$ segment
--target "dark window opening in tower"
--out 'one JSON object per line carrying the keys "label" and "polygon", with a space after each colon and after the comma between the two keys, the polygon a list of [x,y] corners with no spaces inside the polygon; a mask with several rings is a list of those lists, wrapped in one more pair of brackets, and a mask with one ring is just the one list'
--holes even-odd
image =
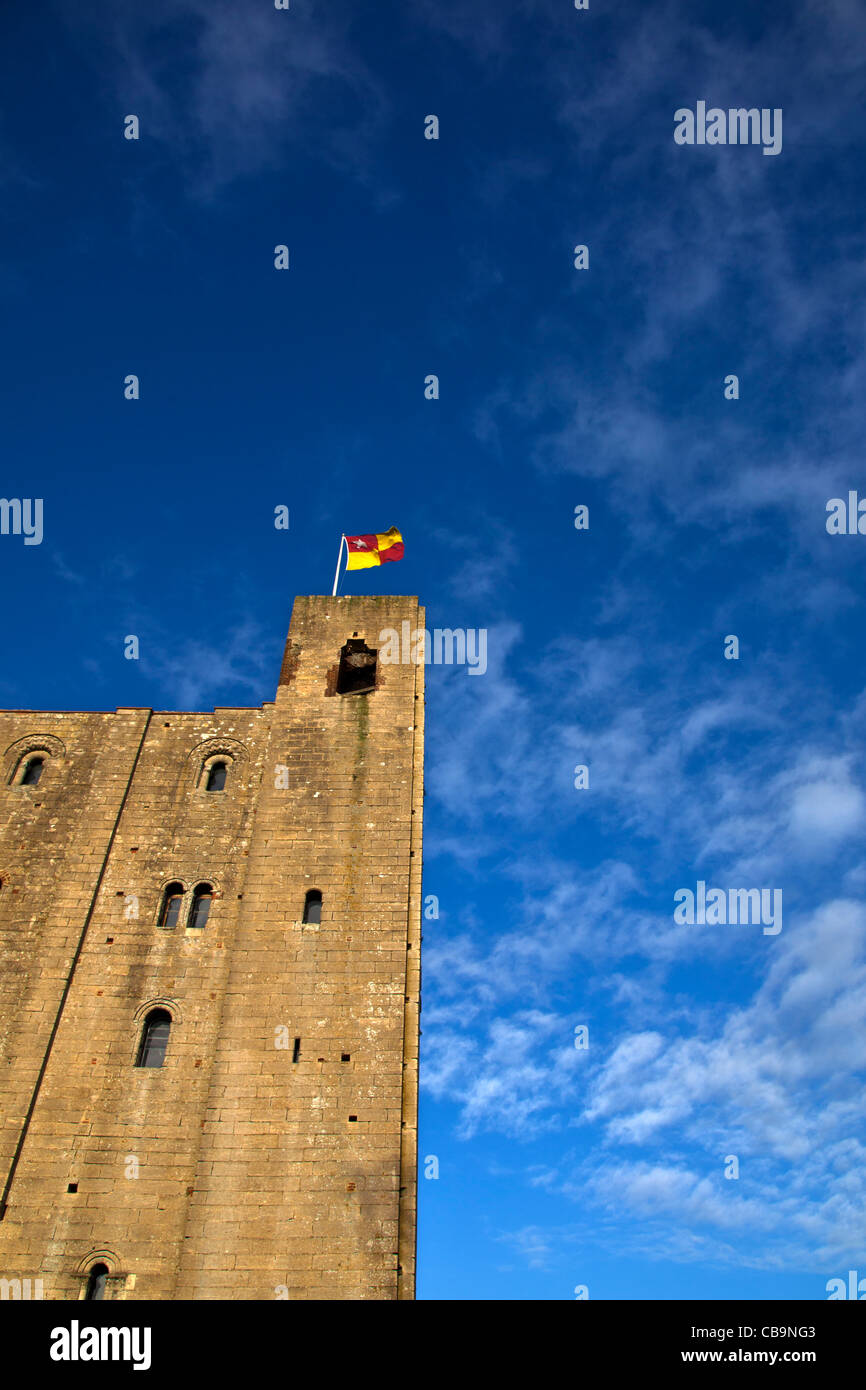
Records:
{"label": "dark window opening in tower", "polygon": [[98,1263],[93,1266],[90,1271],[85,1294],[85,1300],[100,1300],[104,1299],[107,1278],[109,1273],[108,1267],[104,1264]]}
{"label": "dark window opening in tower", "polygon": [[137,1063],[137,1067],[152,1068],[162,1067],[170,1034],[171,1016],[165,1009],[155,1009],[150,1012],[145,1020]]}
{"label": "dark window opening in tower", "polygon": [[190,928],[199,929],[204,928],[207,922],[213,896],[211,884],[198,884],[195,889],[188,924]]}
{"label": "dark window opening in tower", "polygon": [[44,759],[41,757],[35,757],[28,760],[21,779],[21,785],[34,786],[39,783],[44,767]]}
{"label": "dark window opening in tower", "polygon": [[320,891],[316,890],[309,890],[306,895],[302,920],[303,923],[319,924],[321,921],[322,895]]}
{"label": "dark window opening in tower", "polygon": [[362,693],[374,690],[376,685],[377,663],[377,652],[367,647],[363,639],[353,639],[347,641],[341,652],[337,683],[337,694]]}
{"label": "dark window opening in tower", "polygon": [[224,790],[226,784],[227,770],[226,762],[216,762],[211,765],[208,772],[206,787],[206,791],[220,791]]}
{"label": "dark window opening in tower", "polygon": [[175,928],[178,921],[184,893],[183,885],[179,883],[172,883],[166,887],[163,898],[163,903],[160,916],[160,926],[168,931]]}

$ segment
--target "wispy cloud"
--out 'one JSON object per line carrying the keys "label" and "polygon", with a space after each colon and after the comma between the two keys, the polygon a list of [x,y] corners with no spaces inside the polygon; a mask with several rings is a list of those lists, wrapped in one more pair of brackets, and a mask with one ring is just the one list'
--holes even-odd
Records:
{"label": "wispy cloud", "polygon": [[170,708],[197,710],[219,703],[218,696],[231,687],[235,701],[238,689],[247,690],[254,699],[259,698],[267,677],[278,670],[279,644],[253,619],[247,618],[227,630],[224,641],[212,644],[195,639],[174,647],[169,639],[160,640],[152,635],[142,643],[141,665],[143,679],[153,681],[165,694]]}
{"label": "wispy cloud", "polygon": [[[682,638],[678,653],[658,641],[652,624],[641,640],[621,620],[612,638],[559,638],[522,660],[521,630],[503,631],[499,659],[481,693],[452,681],[447,699],[459,718],[434,748],[431,794],[448,813],[450,828],[506,825],[520,847],[506,855],[495,838],[476,847],[496,869],[505,923],[492,937],[475,931],[471,900],[424,943],[428,995],[422,1080],[431,1095],[456,1104],[461,1138],[492,1130],[527,1142],[570,1131],[581,1136],[581,1157],[559,1170],[545,1167],[544,1190],[604,1211],[606,1240],[656,1258],[728,1262],[754,1268],[829,1267],[856,1254],[866,1201],[866,1184],[843,1177],[866,1120],[859,1077],[866,1046],[866,906],[826,891],[847,872],[854,892],[862,892],[866,874],[855,869],[864,811],[862,740],[866,699],[858,694],[835,711],[814,690],[812,708],[802,709],[806,669],[794,652],[730,678],[720,650],[687,687],[680,674],[701,641]],[[748,928],[683,928],[673,922],[673,887],[699,877],[729,885],[784,884],[784,931],[771,941]],[[671,986],[675,973],[738,959],[755,985],[746,1003],[722,993],[714,1003]],[[574,825],[587,826],[578,863],[568,862],[549,840]],[[573,790],[570,772],[578,760],[590,767],[590,790]],[[740,1183],[724,1179],[723,1159],[733,1153],[743,1165]],[[576,1024],[589,1025],[590,1049],[574,1047]],[[789,733],[798,705],[800,740],[793,744]],[[631,847],[618,857],[607,854],[607,844]]]}
{"label": "wispy cloud", "polygon": [[[184,172],[189,190],[207,199],[236,179],[281,167],[291,148],[315,152],[355,178],[366,178],[371,138],[378,129],[387,105],[384,91],[349,39],[347,21],[329,10],[312,13],[301,6],[279,12],[271,5],[238,7],[230,0],[157,0],[143,8],[100,4],[92,14],[94,33],[106,48],[124,110],[139,115],[146,140],[155,139]],[[76,28],[84,17],[75,15]]]}

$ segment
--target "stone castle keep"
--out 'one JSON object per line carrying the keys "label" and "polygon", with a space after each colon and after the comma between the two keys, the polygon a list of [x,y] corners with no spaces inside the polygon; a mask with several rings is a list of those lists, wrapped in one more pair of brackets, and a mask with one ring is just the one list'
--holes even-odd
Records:
{"label": "stone castle keep", "polygon": [[296,599],[275,700],[257,708],[216,708],[211,714],[120,708],[113,712],[0,712],[0,1278],[43,1281],[44,1299],[410,1299],[414,1296],[423,784],[424,664],[382,664],[375,656],[381,629],[426,625],[415,597],[305,597]]}

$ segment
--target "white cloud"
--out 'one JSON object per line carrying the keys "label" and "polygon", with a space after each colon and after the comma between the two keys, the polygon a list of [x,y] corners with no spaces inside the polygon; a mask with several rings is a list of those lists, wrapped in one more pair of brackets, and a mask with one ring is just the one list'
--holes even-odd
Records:
{"label": "white cloud", "polygon": [[794,835],[808,846],[815,836],[823,843],[846,839],[859,831],[863,824],[864,798],[860,789],[846,777],[841,780],[815,780],[797,788],[793,797],[791,812],[791,827]]}
{"label": "white cloud", "polygon": [[97,5],[91,16],[74,15],[75,26],[91,18],[95,48],[105,43],[114,66],[114,80],[125,109],[139,115],[145,140],[159,140],[185,172],[189,189],[206,198],[234,179],[282,166],[288,149],[299,146],[323,156],[353,178],[366,180],[374,133],[383,119],[387,98],[349,39],[348,24],[331,10],[311,13],[301,5],[284,14],[269,4],[238,7],[232,0],[153,0],[145,6]]}

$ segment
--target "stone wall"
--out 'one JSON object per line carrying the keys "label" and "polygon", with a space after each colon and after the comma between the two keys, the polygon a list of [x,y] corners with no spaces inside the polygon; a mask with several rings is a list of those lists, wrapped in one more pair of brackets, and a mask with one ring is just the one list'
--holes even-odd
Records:
{"label": "stone wall", "polygon": [[[46,1298],[81,1298],[93,1263],[108,1265],[110,1299],[413,1298],[414,1281],[424,666],[381,664],[371,693],[337,694],[339,651],[355,635],[375,649],[382,628],[425,624],[415,598],[308,598],[297,599],[275,701],[256,709],[216,709],[211,715],[120,709],[113,713],[0,713],[0,826],[0,1175],[7,1205],[0,1226],[0,1276],[43,1278]],[[163,1067],[135,1066],[145,1016],[154,1006],[168,1010],[173,1024]],[[173,881],[185,887],[183,911],[173,931],[158,924],[164,888]],[[206,927],[187,926],[193,890],[201,883],[215,891]],[[23,760],[37,749],[46,766],[36,787],[17,785]],[[229,765],[224,791],[205,790],[207,765],[217,757]],[[321,923],[302,921],[308,890],[322,893]]]}

